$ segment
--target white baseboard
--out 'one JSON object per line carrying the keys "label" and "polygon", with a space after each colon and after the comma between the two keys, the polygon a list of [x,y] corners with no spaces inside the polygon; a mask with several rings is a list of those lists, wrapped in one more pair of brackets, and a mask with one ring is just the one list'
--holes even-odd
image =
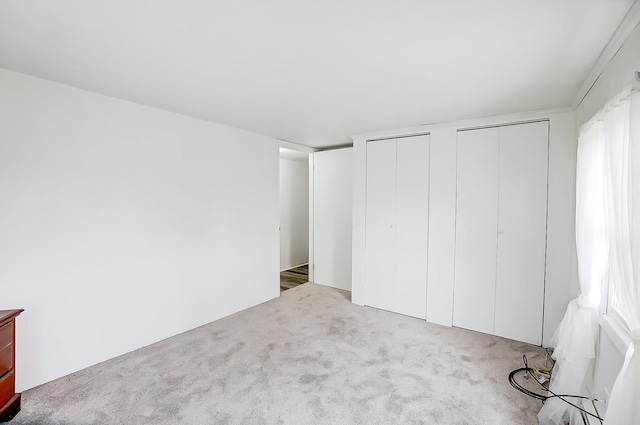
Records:
{"label": "white baseboard", "polygon": [[280,270],[280,272],[286,271],[294,268],[300,267],[306,265],[310,264],[307,262],[308,263],[304,263],[290,267],[283,269]]}

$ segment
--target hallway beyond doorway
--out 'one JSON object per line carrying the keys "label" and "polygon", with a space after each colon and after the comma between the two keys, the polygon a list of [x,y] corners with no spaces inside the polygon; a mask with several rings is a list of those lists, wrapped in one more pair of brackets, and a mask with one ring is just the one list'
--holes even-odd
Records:
{"label": "hallway beyond doorway", "polygon": [[308,282],[308,265],[305,265],[300,266],[296,267],[286,270],[280,272],[280,292],[282,292],[305,283]]}

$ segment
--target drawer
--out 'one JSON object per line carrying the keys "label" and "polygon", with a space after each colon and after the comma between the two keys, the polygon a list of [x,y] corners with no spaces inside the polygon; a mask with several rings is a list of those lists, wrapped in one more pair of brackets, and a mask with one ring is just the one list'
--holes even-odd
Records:
{"label": "drawer", "polygon": [[10,372],[0,379],[0,406],[4,405],[8,401],[12,398],[15,393],[15,379],[14,372],[10,370]]}
{"label": "drawer", "polygon": [[1,349],[8,345],[12,344],[13,332],[13,321],[9,321],[0,327],[0,349]]}
{"label": "drawer", "polygon": [[7,372],[12,369],[13,365],[13,354],[12,345],[9,345],[3,348],[0,348],[0,378]]}

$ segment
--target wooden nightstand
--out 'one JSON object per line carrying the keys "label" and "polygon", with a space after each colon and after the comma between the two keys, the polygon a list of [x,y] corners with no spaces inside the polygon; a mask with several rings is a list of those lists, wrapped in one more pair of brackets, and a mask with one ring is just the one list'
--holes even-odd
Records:
{"label": "wooden nightstand", "polygon": [[10,421],[20,410],[21,393],[15,394],[15,318],[24,310],[0,310],[0,422]]}

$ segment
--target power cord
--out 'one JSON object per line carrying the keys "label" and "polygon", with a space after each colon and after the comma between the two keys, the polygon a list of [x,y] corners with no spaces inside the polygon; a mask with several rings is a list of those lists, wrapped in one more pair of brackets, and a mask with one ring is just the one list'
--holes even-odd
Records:
{"label": "power cord", "polygon": [[[523,357],[524,367],[513,370],[509,375],[509,381],[512,386],[521,392],[529,396],[543,401],[544,402],[551,398],[557,398],[574,407],[580,411],[595,418],[600,421],[604,419],[590,412],[566,399],[567,398],[574,398],[602,402],[602,401],[588,396],[557,394],[552,391],[543,385],[543,383],[536,379],[536,381],[542,388],[545,391],[552,394],[551,396],[546,396],[532,391],[524,387],[517,382],[516,383],[515,376],[520,372],[524,372],[525,379],[528,379],[529,374],[533,374],[535,379],[535,368],[530,368],[528,365],[527,359],[525,355]],[[549,369],[549,377],[551,371]]]}

